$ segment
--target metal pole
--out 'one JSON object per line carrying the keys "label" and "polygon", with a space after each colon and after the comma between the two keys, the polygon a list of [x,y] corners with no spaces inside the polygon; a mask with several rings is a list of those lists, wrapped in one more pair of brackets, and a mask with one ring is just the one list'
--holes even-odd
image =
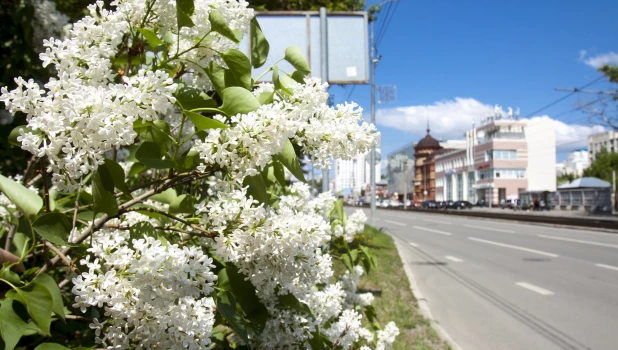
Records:
{"label": "metal pole", "polygon": [[[371,34],[370,38],[371,44],[371,72],[370,76],[371,80],[371,123],[375,125],[375,71],[378,60],[375,56],[375,46],[374,33],[375,21],[372,21],[371,26]],[[375,144],[370,151],[370,179],[371,189],[370,222],[372,226],[375,226],[376,206],[376,181],[375,177],[376,149]]]}
{"label": "metal pole", "polygon": [[407,162],[408,164],[407,154],[406,157],[404,159],[404,167],[403,165],[404,171],[404,195],[403,199],[404,203],[404,209],[407,209]]}
{"label": "metal pole", "polygon": [[616,207],[616,170],[612,170],[612,213]]}
{"label": "metal pole", "polygon": [[[327,41],[328,37],[327,18],[327,9],[324,7],[320,7],[320,30],[321,58],[320,56],[321,64],[321,78],[322,82],[328,82],[328,48]],[[329,179],[329,169],[324,169],[322,172],[322,192],[330,192]]]}

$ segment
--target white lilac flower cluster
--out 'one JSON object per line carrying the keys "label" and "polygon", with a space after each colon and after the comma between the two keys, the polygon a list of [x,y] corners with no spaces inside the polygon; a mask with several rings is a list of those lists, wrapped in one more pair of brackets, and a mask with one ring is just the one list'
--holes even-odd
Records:
{"label": "white lilac flower cluster", "polygon": [[[0,98],[10,113],[23,112],[27,117],[29,131],[22,130],[18,139],[24,149],[40,157],[48,157],[53,184],[61,190],[73,191],[78,187],[79,179],[97,168],[103,161],[103,154],[111,149],[132,144],[137,136],[133,129],[133,122],[154,120],[174,110],[176,85],[165,70],[145,70],[143,65],[134,76],[120,69],[115,70],[112,63],[122,43],[133,44],[128,38],[132,28],[143,26],[163,34],[171,32],[176,41],[169,48],[181,51],[169,53],[175,63],[186,60],[205,66],[212,60],[221,60],[214,54],[235,46],[234,42],[216,33],[212,33],[208,16],[210,9],[217,9],[232,30],[247,31],[253,12],[245,1],[209,0],[196,0],[194,12],[190,18],[196,25],[178,30],[176,1],[139,0],[113,1],[114,11],[106,11],[101,0],[88,7],[90,14],[72,26],[67,39],[44,39],[45,52],[40,55],[44,67],[53,64],[57,74],[42,88],[32,80],[16,78],[17,88],[11,91],[3,86]],[[194,84],[207,88],[211,85],[206,75],[194,73]],[[117,75],[121,82],[113,81]]]}
{"label": "white lilac flower cluster", "polygon": [[[326,245],[332,237],[326,216],[336,199],[328,193],[312,199],[307,184],[295,183],[289,187],[289,193],[280,197],[279,209],[266,208],[246,196],[246,189],[231,191],[219,191],[216,198],[210,202],[196,205],[197,212],[203,215],[201,222],[206,229],[219,233],[214,242],[208,239],[203,242],[214,248],[214,253],[225,261],[234,263],[249,279],[256,288],[261,301],[266,307],[270,315],[262,334],[250,334],[250,345],[257,348],[286,348],[303,347],[318,327],[333,341],[344,335],[340,341],[346,349],[352,344],[374,344],[374,333],[360,326],[361,315],[351,309],[357,306],[368,306],[374,299],[370,293],[358,294],[356,285],[362,273],[362,268],[357,267],[352,274],[347,273],[338,283],[327,285],[328,281],[333,274],[331,256],[327,253]],[[279,304],[278,297],[290,293],[313,309],[313,318],[294,309],[288,309]],[[322,290],[317,285],[327,284]]]}
{"label": "white lilac flower cluster", "polygon": [[[291,139],[301,147],[305,153],[314,157],[316,167],[330,167],[330,157],[347,159],[359,153],[363,153],[376,142],[377,133],[374,126],[366,123],[358,124],[362,117],[362,110],[355,104],[337,105],[336,109],[327,105],[327,83],[322,84],[318,78],[307,78],[304,84],[297,84],[292,87],[294,93],[289,96],[279,97],[271,104],[262,105],[257,111],[246,114],[240,114],[230,118],[231,128],[211,130],[205,140],[196,142],[194,149],[199,152],[203,163],[199,168],[202,172],[208,165],[216,164],[227,170],[232,177],[241,179],[247,176],[256,175],[272,158],[282,150],[286,142]],[[262,84],[259,91],[268,91],[271,87]],[[225,117],[219,115],[214,118],[225,122]]]}
{"label": "white lilac flower cluster", "polygon": [[333,231],[333,237],[343,237],[348,242],[352,242],[357,234],[363,233],[365,223],[367,218],[362,210],[358,209],[355,213],[347,217],[345,228],[340,222],[334,224]]}
{"label": "white lilac flower cluster", "polygon": [[[73,279],[74,306],[84,312],[91,306],[103,307],[105,314],[112,322],[94,322],[91,326],[96,332],[98,344],[112,348],[129,348],[201,349],[209,346],[214,322],[215,305],[212,298],[206,296],[212,292],[217,277],[211,270],[214,266],[211,258],[205,255],[199,247],[180,247],[176,245],[166,245],[151,236],[129,241],[129,231],[107,228],[95,233],[92,247],[87,250],[93,257],[88,256],[80,262],[89,269]],[[117,219],[110,223],[132,226],[148,221],[148,217],[135,213],[127,213],[122,221]]]}

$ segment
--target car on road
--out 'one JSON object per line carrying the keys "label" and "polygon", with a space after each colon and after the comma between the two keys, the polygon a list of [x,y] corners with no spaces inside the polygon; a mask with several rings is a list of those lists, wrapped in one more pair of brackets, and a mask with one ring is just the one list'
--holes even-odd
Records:
{"label": "car on road", "polygon": [[473,204],[467,201],[448,201],[448,202],[445,207],[447,209],[472,209],[473,205]]}
{"label": "car on road", "polygon": [[384,208],[388,208],[389,204],[389,201],[387,200],[379,200],[381,201],[377,201],[376,206],[379,207]]}
{"label": "car on road", "polygon": [[515,209],[518,205],[518,200],[516,199],[510,200],[512,199],[506,199],[508,200],[504,200],[501,204],[500,202],[500,208],[503,209]]}
{"label": "car on road", "polygon": [[392,208],[396,208],[403,207],[403,203],[400,202],[400,201],[393,199],[389,201],[389,205],[388,206]]}
{"label": "car on road", "polygon": [[433,200],[428,200],[430,201],[423,201],[422,204],[422,208],[425,209],[436,209],[438,208],[438,204],[437,202]]}

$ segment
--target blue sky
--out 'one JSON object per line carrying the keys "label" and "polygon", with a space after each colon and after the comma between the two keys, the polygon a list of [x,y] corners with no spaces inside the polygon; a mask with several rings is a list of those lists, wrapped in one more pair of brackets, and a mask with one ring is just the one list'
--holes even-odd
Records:
{"label": "blue sky", "polygon": [[[424,135],[426,119],[430,118],[432,135],[444,138],[460,138],[464,130],[469,127],[474,115],[484,114],[496,104],[506,107],[520,108],[523,117],[567,94],[555,91],[555,87],[579,87],[592,81],[601,75],[593,68],[603,61],[618,64],[618,1],[607,0],[575,1],[495,1],[422,1],[400,0],[398,5],[393,4],[391,22],[377,49],[382,56],[375,79],[379,85],[396,85],[398,94],[397,103],[378,105],[377,125],[382,134],[382,151],[384,155],[409,142],[417,140]],[[558,160],[563,160],[568,152],[586,145],[586,136],[591,132],[599,130],[585,114],[577,111],[557,117],[556,132],[558,148]],[[338,104],[348,96],[365,109],[366,119],[370,117],[370,90],[368,85],[360,85],[355,88],[334,86],[329,90]],[[556,116],[598,97],[594,95],[575,95],[533,116]],[[603,80],[590,86],[590,89],[606,89],[612,86]],[[376,31],[383,27],[387,9],[385,6],[376,25]]]}

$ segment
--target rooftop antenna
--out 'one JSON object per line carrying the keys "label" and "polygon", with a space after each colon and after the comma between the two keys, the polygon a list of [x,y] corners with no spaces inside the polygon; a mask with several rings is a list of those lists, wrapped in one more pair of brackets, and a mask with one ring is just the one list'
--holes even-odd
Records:
{"label": "rooftop antenna", "polygon": [[427,118],[426,116],[427,120],[427,129],[426,129],[428,136],[430,133],[430,129],[428,116]]}

